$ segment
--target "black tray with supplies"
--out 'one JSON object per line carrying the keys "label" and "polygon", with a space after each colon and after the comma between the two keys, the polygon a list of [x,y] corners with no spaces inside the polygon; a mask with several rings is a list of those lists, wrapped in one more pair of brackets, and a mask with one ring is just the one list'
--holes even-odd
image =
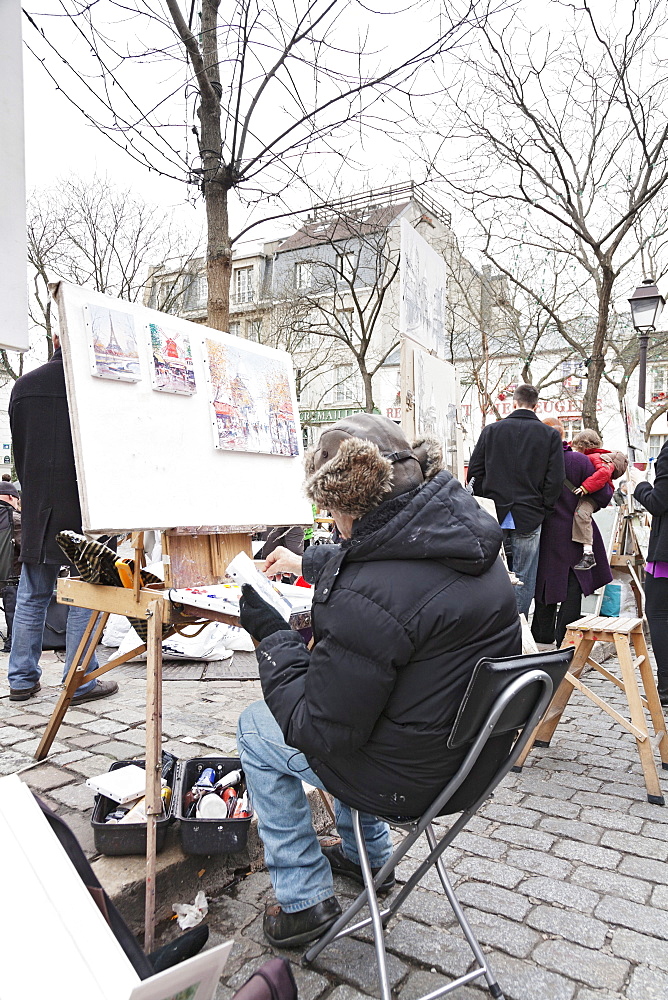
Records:
{"label": "black tray with supplies", "polygon": [[[146,855],[147,830],[145,822],[129,823],[105,823],[104,818],[118,806],[116,802],[98,793],[95,798],[91,822],[93,828],[95,848],[101,854],[109,856],[136,855]],[[167,784],[172,790],[172,795],[165,815],[156,821],[156,849],[159,853],[164,847],[168,827],[173,820],[174,788],[176,766],[173,766],[169,775],[166,776]],[[116,761],[111,764],[110,771],[132,764],[145,768],[145,760]]]}
{"label": "black tray with supplies", "polygon": [[252,818],[252,808],[250,816],[243,818],[201,818],[189,815],[193,810],[185,805],[186,795],[195,784],[205,768],[213,768],[217,780],[233,770],[242,770],[241,790],[246,789],[240,759],[214,756],[179,761],[176,769],[177,775],[173,800],[173,815],[180,820],[180,832],[181,842],[184,853],[194,855],[208,855],[240,852],[246,847],[248,832]]}

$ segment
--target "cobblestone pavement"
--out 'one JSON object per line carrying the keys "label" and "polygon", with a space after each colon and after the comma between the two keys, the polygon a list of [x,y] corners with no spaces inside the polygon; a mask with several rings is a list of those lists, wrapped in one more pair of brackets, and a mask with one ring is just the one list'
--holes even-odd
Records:
{"label": "cobblestone pavement", "polygon": [[[521,774],[511,774],[444,858],[508,1000],[665,1000],[668,988],[668,809],[648,804],[634,741],[580,694],[574,696],[549,748],[534,750]],[[48,761],[23,772],[23,778],[66,817],[88,852],[94,851],[89,820],[92,795],[82,783],[85,776],[105,770],[111,760],[135,756],[143,750],[144,682],[119,669],[114,672],[122,688],[117,696],[68,712]],[[468,969],[470,954],[432,875],[389,927],[390,975],[399,1000],[411,1000]],[[233,752],[235,723],[240,710],[259,696],[258,682],[180,680],[164,683],[164,746],[180,756]],[[234,935],[236,944],[215,1000],[226,1000],[270,951],[262,936],[260,915],[271,894],[266,872],[249,875],[210,904],[209,919],[214,941]],[[365,933],[327,949],[312,969],[299,969],[299,955],[291,953],[302,1000],[349,1000],[377,993],[372,947]],[[56,697],[61,668],[54,654],[44,654],[43,692],[26,703],[9,703],[4,658],[0,672],[0,773],[10,773],[28,766]],[[623,712],[620,693],[601,678],[589,676],[590,686]],[[489,995],[469,985],[450,995],[461,1000]],[[421,854],[417,847],[398,872],[400,879],[412,870]],[[350,896],[352,885],[337,879],[337,894]],[[668,795],[668,772],[662,772],[663,787]]]}

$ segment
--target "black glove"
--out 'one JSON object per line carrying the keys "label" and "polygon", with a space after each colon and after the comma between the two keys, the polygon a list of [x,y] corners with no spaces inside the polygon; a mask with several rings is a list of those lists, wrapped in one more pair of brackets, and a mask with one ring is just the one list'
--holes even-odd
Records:
{"label": "black glove", "polygon": [[239,619],[241,627],[247,631],[257,642],[276,632],[290,629],[288,622],[270,605],[262,598],[252,586],[245,583],[242,587],[242,596],[239,603],[240,609]]}

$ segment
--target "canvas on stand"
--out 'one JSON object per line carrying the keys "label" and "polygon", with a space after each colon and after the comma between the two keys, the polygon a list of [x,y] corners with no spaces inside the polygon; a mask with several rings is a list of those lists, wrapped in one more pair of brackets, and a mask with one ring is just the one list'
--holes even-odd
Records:
{"label": "canvas on stand", "polygon": [[429,354],[416,347],[413,352],[413,359],[415,426],[417,434],[435,437],[443,447],[444,466],[455,476],[463,480],[462,448],[461,435],[458,416],[459,396],[459,385],[456,371],[453,365]]}
{"label": "canvas on stand", "polygon": [[445,318],[446,314],[446,276],[444,260],[405,219],[401,219],[400,298],[400,330],[402,335],[408,337],[429,352],[444,359],[446,347]]}
{"label": "canvas on stand", "polygon": [[[83,526],[90,534],[117,533],[131,530],[207,526],[309,524],[313,514],[303,491],[302,441],[292,361],[287,353],[141,306],[62,282],[53,290],[57,304]],[[206,357],[205,340],[214,345]]]}

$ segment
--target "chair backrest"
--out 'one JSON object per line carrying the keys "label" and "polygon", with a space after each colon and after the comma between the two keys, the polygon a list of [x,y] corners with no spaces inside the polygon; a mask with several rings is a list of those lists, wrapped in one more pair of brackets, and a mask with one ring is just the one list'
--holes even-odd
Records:
{"label": "chair backrest", "polygon": [[[531,671],[544,671],[551,678],[554,692],[563,680],[574,654],[574,646],[540,653],[493,659],[484,657],[477,664],[463,698],[448,740],[448,748],[453,749],[460,748],[476,739],[497,700],[514,680]],[[524,687],[509,702],[494,725],[490,735],[498,736],[524,727],[543,691],[543,685],[537,681]]]}

